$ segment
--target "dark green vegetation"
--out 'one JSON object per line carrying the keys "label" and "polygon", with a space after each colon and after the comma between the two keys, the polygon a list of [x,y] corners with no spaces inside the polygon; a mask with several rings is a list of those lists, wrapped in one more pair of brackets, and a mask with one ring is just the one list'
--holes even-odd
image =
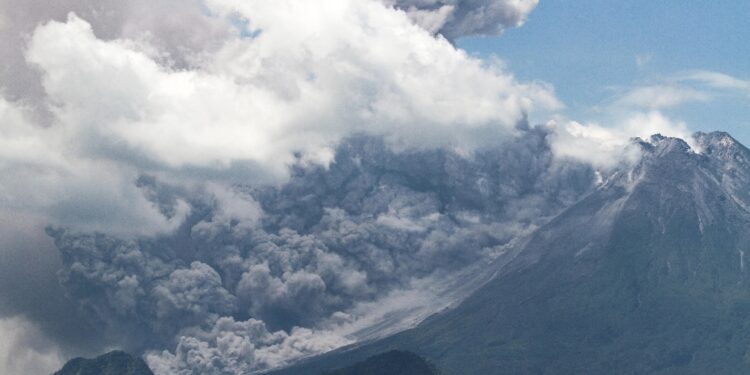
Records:
{"label": "dark green vegetation", "polygon": [[363,361],[347,367],[323,373],[323,375],[438,375],[439,373],[435,367],[414,353],[403,351],[394,350],[371,357]]}
{"label": "dark green vegetation", "polygon": [[642,162],[610,176],[599,189],[538,230],[521,253],[492,280],[456,308],[430,318],[416,328],[378,342],[323,356],[282,372],[286,374],[304,374],[349,363],[388,349],[410,350],[431,360],[446,374],[750,374],[750,264],[745,256],[750,254],[750,152],[724,133],[698,134],[703,154],[693,153],[681,140],[658,137],[640,144],[645,153]]}
{"label": "dark green vegetation", "polygon": [[121,351],[113,351],[93,359],[75,358],[66,363],[64,367],[52,375],[153,375],[153,373],[142,359],[130,355]]}

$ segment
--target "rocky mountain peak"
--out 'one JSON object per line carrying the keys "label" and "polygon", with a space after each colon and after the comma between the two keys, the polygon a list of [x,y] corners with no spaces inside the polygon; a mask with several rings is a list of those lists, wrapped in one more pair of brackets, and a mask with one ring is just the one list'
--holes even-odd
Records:
{"label": "rocky mountain peak", "polygon": [[750,165],[750,151],[726,132],[717,132],[706,133],[700,132],[695,133],[693,137],[701,149],[702,153],[710,157],[727,163],[734,164],[738,163],[744,166]]}
{"label": "rocky mountain peak", "polygon": [[640,148],[645,159],[663,158],[668,156],[671,157],[679,157],[693,152],[691,146],[683,139],[675,137],[667,137],[658,133],[651,136],[646,140],[638,137],[634,138],[632,142]]}

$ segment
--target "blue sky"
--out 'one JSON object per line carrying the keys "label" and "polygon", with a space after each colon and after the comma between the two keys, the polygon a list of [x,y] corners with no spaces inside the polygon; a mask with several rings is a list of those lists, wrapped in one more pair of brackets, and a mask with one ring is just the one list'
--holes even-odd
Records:
{"label": "blue sky", "polygon": [[[700,100],[686,100],[681,104],[661,109],[670,118],[683,121],[693,130],[726,130],[746,144],[750,144],[750,88],[740,86],[750,82],[750,1],[738,0],[701,1],[653,0],[612,1],[608,0],[542,0],[522,27],[508,30],[500,37],[473,37],[460,39],[457,44],[471,53],[486,58],[495,55],[503,59],[513,73],[521,80],[541,80],[553,84],[557,94],[567,107],[564,114],[577,121],[596,121],[606,126],[608,108],[620,97],[636,87],[657,85],[666,86],[701,94]],[[739,85],[718,86],[705,80],[685,80],[677,77],[694,76],[697,71],[719,73],[736,78]]]}

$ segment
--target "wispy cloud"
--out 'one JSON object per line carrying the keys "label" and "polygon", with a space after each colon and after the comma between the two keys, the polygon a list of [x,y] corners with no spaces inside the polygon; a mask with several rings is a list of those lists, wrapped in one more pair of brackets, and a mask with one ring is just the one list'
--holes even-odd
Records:
{"label": "wispy cloud", "polygon": [[643,68],[649,64],[653,61],[653,55],[651,54],[639,54],[635,56],[635,62],[637,67],[639,68]]}
{"label": "wispy cloud", "polygon": [[745,80],[726,74],[718,72],[701,70],[694,70],[652,78],[646,83],[617,90],[617,93],[608,106],[610,110],[629,109],[636,109],[657,110],[680,107],[685,104],[700,102],[705,103],[713,100],[718,96],[728,96],[750,97],[750,80]]}
{"label": "wispy cloud", "polygon": [[731,92],[749,97],[750,99],[750,81],[719,72],[702,70],[696,70],[694,71],[685,72],[675,76],[675,79],[682,82],[703,85],[709,88]]}
{"label": "wispy cloud", "polygon": [[703,102],[711,100],[710,94],[693,88],[676,85],[651,85],[649,86],[641,86],[632,88],[614,102],[613,105],[617,106],[638,108],[657,109],[669,108],[692,102]]}

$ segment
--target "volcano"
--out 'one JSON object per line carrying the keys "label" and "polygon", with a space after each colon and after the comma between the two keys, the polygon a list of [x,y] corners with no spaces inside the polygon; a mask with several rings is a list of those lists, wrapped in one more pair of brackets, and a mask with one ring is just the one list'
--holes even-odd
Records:
{"label": "volcano", "polygon": [[750,213],[750,151],[724,132],[696,133],[691,145],[680,139],[656,135],[647,140],[633,140],[643,155],[638,163],[608,173],[596,189],[537,230],[514,259],[498,269],[495,277],[452,309],[433,315],[416,327],[384,339],[344,349],[308,360],[275,374],[314,374],[344,366],[392,349],[407,350],[423,356],[447,374],[750,374]]}

